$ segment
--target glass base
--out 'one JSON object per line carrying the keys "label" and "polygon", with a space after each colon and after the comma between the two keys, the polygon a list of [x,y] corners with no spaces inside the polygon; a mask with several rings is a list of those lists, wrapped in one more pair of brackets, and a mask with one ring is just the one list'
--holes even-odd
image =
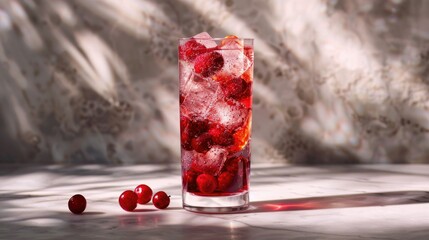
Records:
{"label": "glass base", "polygon": [[200,196],[187,192],[183,192],[183,208],[189,211],[201,213],[227,213],[241,211],[246,210],[249,206],[249,196],[248,192],[244,192],[232,195],[226,196]]}

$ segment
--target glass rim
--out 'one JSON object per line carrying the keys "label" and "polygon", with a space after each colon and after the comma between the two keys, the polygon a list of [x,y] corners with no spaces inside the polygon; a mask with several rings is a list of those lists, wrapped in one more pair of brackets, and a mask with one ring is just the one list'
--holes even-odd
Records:
{"label": "glass rim", "polygon": [[[197,37],[199,38],[191,37],[183,37],[179,38],[180,42],[182,40],[189,40],[193,39],[200,40],[211,40],[218,41],[227,39],[231,39],[233,38],[205,38]],[[252,41],[255,39],[253,38],[234,38],[234,39],[248,41]]]}

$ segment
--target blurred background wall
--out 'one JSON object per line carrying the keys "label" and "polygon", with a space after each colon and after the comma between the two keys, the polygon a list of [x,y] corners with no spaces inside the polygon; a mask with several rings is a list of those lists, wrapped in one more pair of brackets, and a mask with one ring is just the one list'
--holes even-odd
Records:
{"label": "blurred background wall", "polygon": [[177,39],[206,31],[217,38],[232,34],[255,39],[254,113],[252,147],[252,161],[257,162],[323,163],[429,163],[429,1],[377,0],[373,1],[285,0],[63,0],[0,0],[0,163],[73,163],[116,163],[179,162],[179,140]]}

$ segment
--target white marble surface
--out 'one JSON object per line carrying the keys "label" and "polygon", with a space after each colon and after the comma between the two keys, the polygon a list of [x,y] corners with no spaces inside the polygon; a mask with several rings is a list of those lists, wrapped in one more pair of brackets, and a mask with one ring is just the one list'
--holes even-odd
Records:
{"label": "white marble surface", "polygon": [[[429,239],[429,165],[382,165],[324,166],[252,165],[251,189],[251,209],[243,213],[233,214],[217,214],[213,215],[192,213],[181,209],[180,182],[178,166],[152,165],[145,165],[118,167],[95,165],[70,167],[64,166],[15,166],[1,165],[0,170],[0,239],[399,239]],[[142,182],[153,187],[155,191],[163,190],[172,195],[172,203],[167,210],[156,210],[151,204],[139,207],[135,212],[128,213],[122,210],[117,203],[118,196],[124,189],[131,189]],[[67,206],[68,197],[80,192],[88,199],[88,205],[84,215],[74,215],[69,212]]]}

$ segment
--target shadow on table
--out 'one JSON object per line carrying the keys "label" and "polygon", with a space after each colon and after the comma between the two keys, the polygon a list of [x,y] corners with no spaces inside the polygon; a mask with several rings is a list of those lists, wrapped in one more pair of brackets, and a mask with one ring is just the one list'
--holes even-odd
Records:
{"label": "shadow on table", "polygon": [[245,213],[268,212],[284,211],[307,210],[327,209],[338,208],[348,208],[359,207],[378,206],[401,205],[406,204],[429,203],[429,192],[423,191],[397,191],[393,192],[382,192],[358,194],[344,195],[317,197],[291,199],[273,200],[257,202],[252,202],[250,208]]}

